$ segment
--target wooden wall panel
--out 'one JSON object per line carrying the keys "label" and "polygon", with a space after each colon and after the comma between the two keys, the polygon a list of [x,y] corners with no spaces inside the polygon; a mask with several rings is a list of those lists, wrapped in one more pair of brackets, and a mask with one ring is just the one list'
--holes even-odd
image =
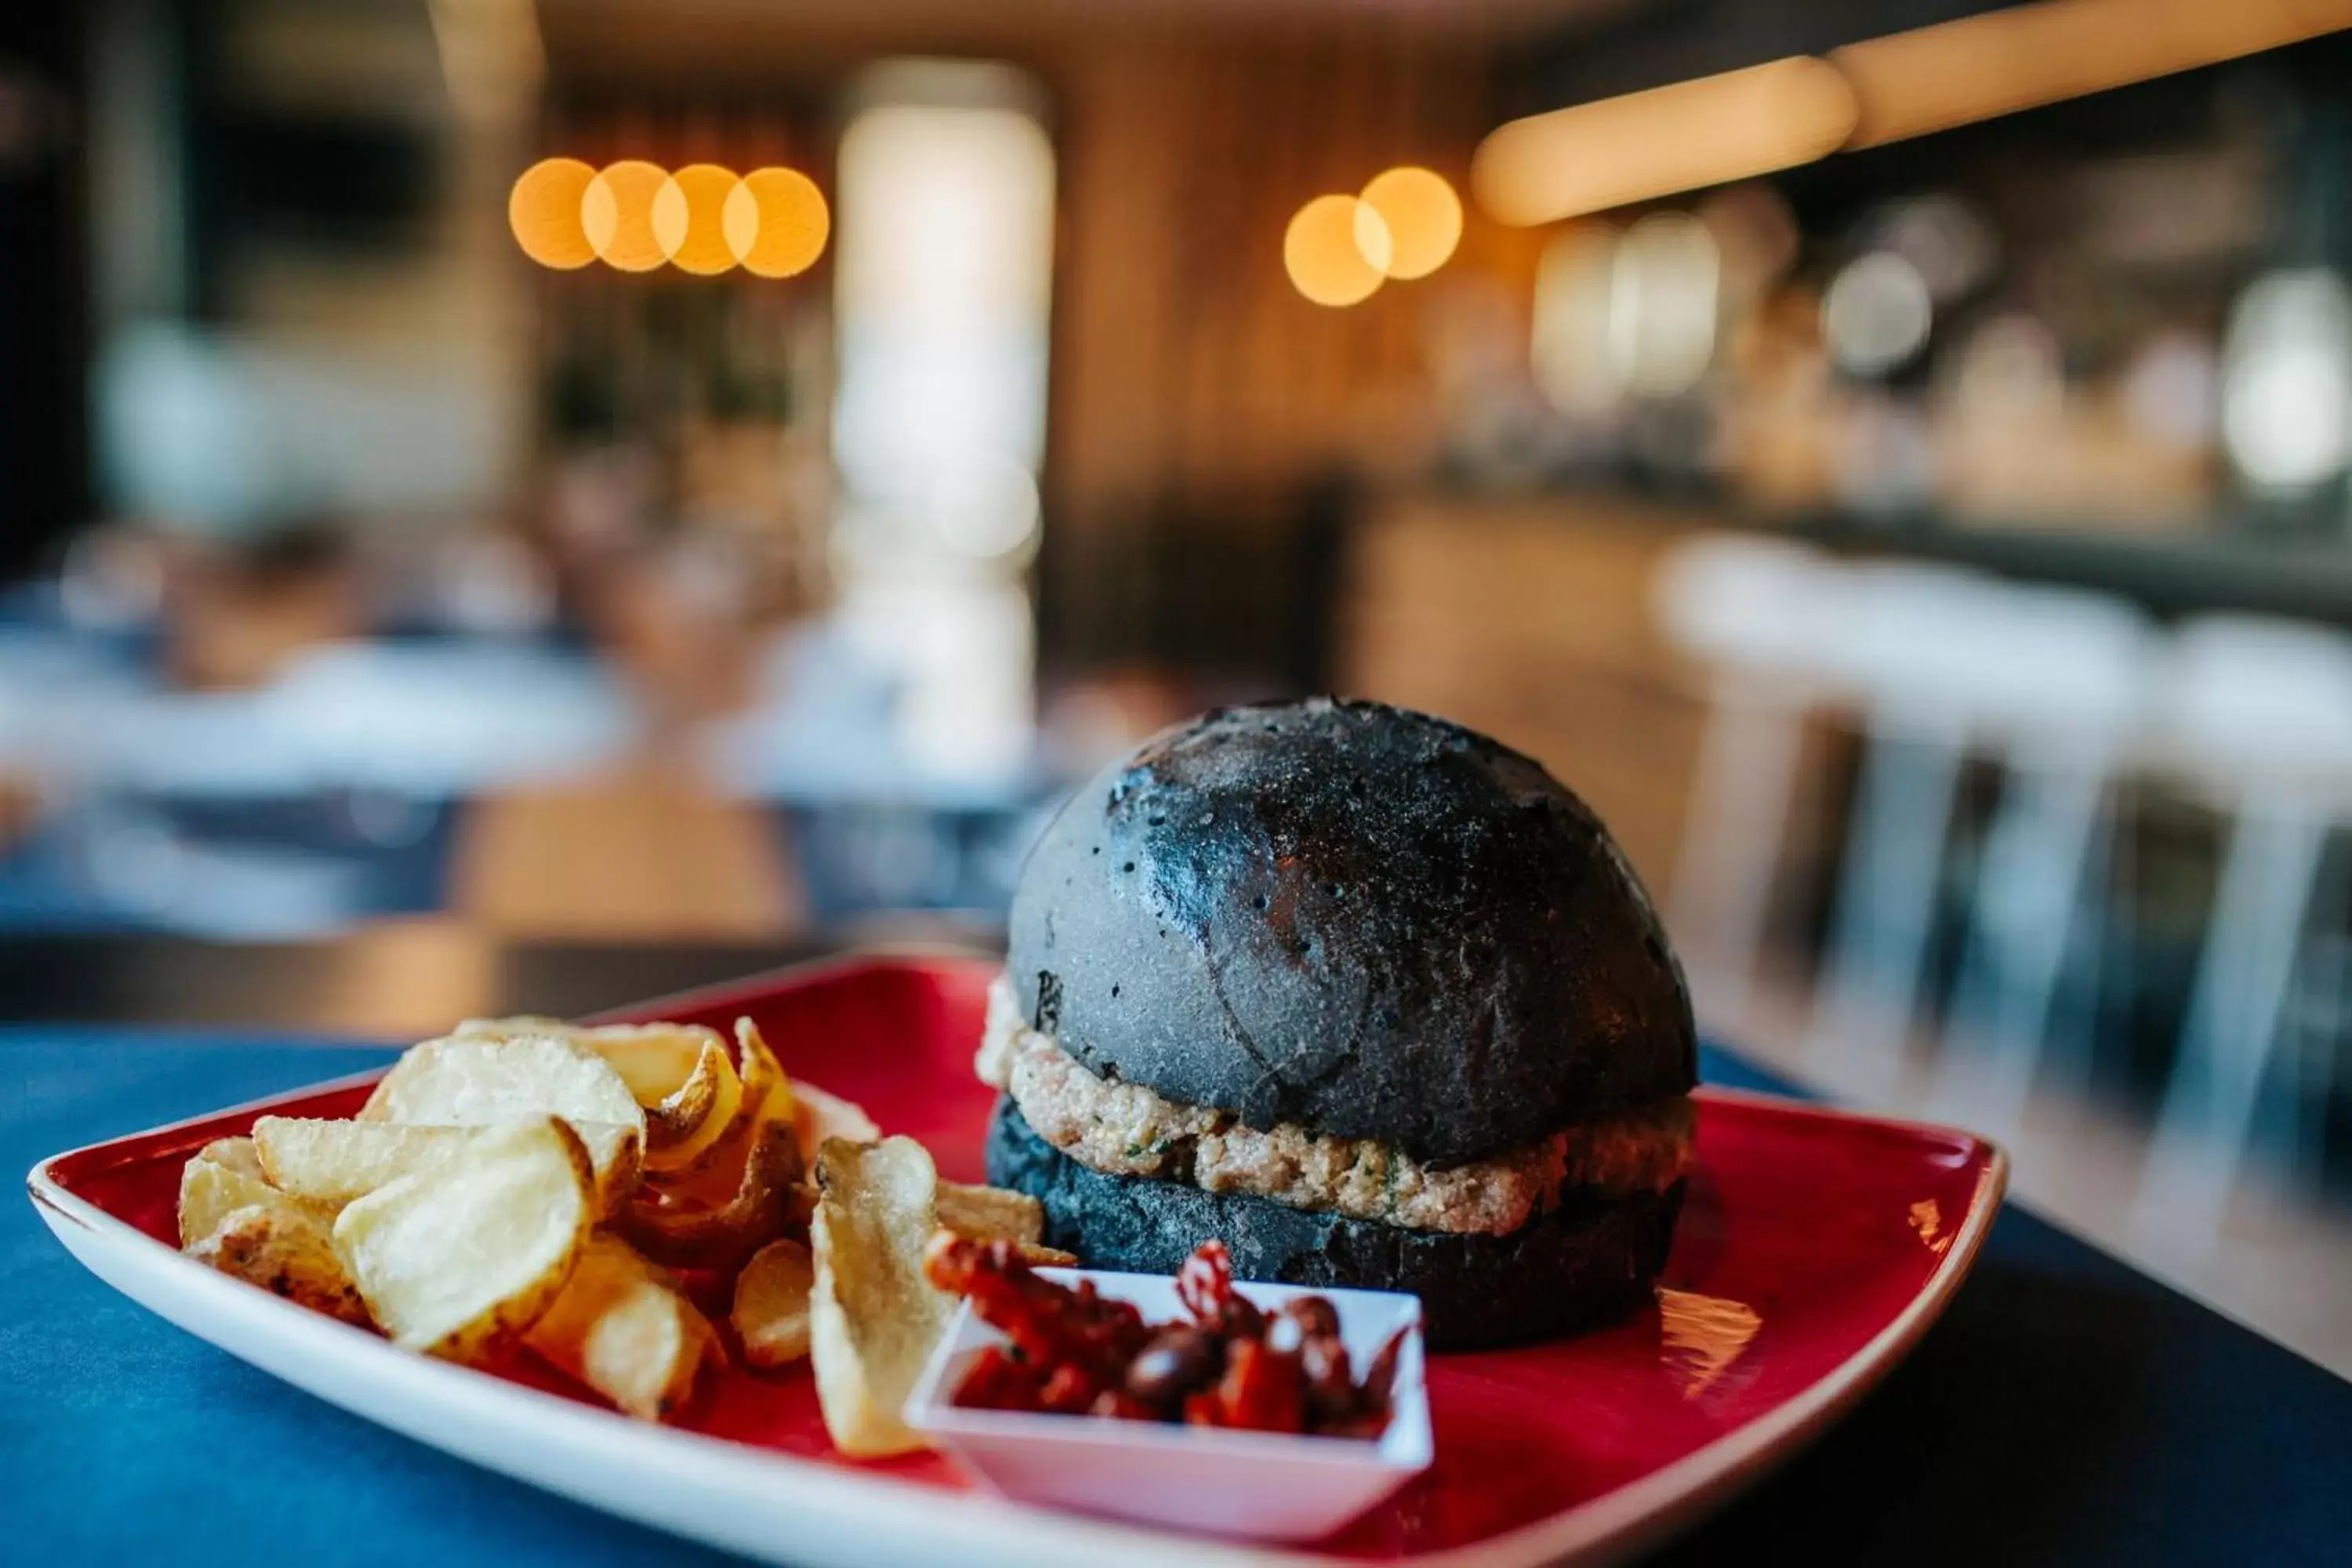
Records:
{"label": "wooden wall panel", "polygon": [[1681,520],[1619,503],[1408,501],[1377,511],[1356,534],[1344,578],[1338,663],[1342,690],[1434,712],[1489,733],[1537,758],[1589,801],[1617,835],[1643,882],[1661,894],[1671,878],[1706,709],[1696,673],[1660,640],[1649,609],[1650,582],[1660,556],[1685,529]]}
{"label": "wooden wall panel", "polygon": [[1317,476],[1338,468],[1377,474],[1412,468],[1433,449],[1437,420],[1423,348],[1429,308],[1449,281],[1389,286],[1354,309],[1326,310],[1297,296],[1282,270],[1281,238],[1291,214],[1317,194],[1351,190],[1398,162],[1433,165],[1457,181],[1484,121],[1485,56],[1458,39],[1430,38],[1392,18],[1363,17],[1343,28],[1141,35],[1105,42],[1063,58],[1054,79],[1060,109],[1064,211],[1048,483],[1048,619],[1060,652],[1079,660],[1128,651],[1159,592],[1138,542],[1151,527],[1233,508],[1280,517],[1282,504]]}

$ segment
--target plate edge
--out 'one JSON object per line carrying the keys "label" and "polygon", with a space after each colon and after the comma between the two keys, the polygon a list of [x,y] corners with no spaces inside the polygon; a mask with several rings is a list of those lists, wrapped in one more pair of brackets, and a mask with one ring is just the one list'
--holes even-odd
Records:
{"label": "plate edge", "polygon": [[1904,1310],[1843,1363],[1782,1405],[1675,1462],[1567,1512],[1469,1546],[1400,1560],[1417,1568],[1529,1568],[1545,1563],[1587,1565],[1618,1561],[1686,1529],[1790,1458],[1838,1420],[1901,1362],[1942,1315],[1974,1265],[2008,1188],[2010,1156],[1996,1142],[1959,1130],[1787,1100],[1780,1097],[1732,1089],[1738,1097],[1846,1120],[1946,1132],[1969,1139],[1985,1152],[1969,1206],[1949,1248]]}
{"label": "plate edge", "polygon": [[[953,1514],[910,1549],[949,1549],[967,1541],[955,1527],[981,1523],[1005,1532],[1003,1545],[1045,1552],[1036,1561],[1098,1564],[1108,1550],[1118,1563],[1153,1568],[1326,1568],[1334,1559],[1328,1555],[1177,1533],[1003,1501],[984,1493],[954,1494],[869,1472],[842,1470],[684,1428],[652,1426],[457,1365],[439,1365],[367,1333],[261,1291],[239,1307],[278,1308],[298,1315],[306,1325],[359,1336],[368,1351],[396,1358],[406,1371],[460,1374],[467,1395],[497,1404],[522,1417],[541,1400],[559,1404],[565,1415],[610,1422],[653,1441],[663,1457],[685,1462],[707,1446],[724,1467],[757,1466],[769,1484],[809,1494],[800,1500],[831,1510],[870,1511],[918,1497]],[[319,1394],[303,1383],[255,1363],[209,1335],[186,1327],[141,1297],[101,1277],[100,1281],[167,1323],[281,1383],[323,1399],[353,1416],[475,1466],[598,1511],[632,1519],[663,1533],[690,1537],[691,1532],[560,1488],[408,1433],[390,1421]],[[46,1221],[71,1224],[101,1247],[152,1247],[163,1256],[152,1260],[210,1277],[212,1271],[46,1177],[42,1163],[28,1177],[28,1195]],[[221,1276],[215,1281],[227,1289],[250,1292],[253,1289]],[[697,1536],[724,1550],[744,1550]],[[77,1254],[73,1261],[97,1275]]]}
{"label": "plate edge", "polygon": [[[1983,1154],[1971,1205],[1948,1252],[1902,1311],[1846,1360],[1785,1403],[1670,1465],[1570,1510],[1475,1544],[1393,1560],[1414,1568],[1519,1568],[1552,1562],[1592,1563],[1614,1559],[1685,1528],[1790,1458],[1838,1418],[1895,1367],[1942,1314],[1973,1267],[2006,1191],[2011,1160],[1998,1142],[1968,1130],[1727,1086],[1701,1085],[1698,1096],[1791,1116],[1869,1124],[1966,1142]],[[184,1264],[177,1251],[96,1205],[57,1179],[52,1166],[121,1144],[374,1080],[389,1068],[376,1067],[50,1154],[33,1166],[26,1180],[34,1206],[110,1244],[131,1239],[162,1248]],[[710,1005],[732,995],[874,969],[931,971],[948,964],[986,963],[988,955],[947,944],[915,943],[903,948],[869,948],[810,959],[589,1016],[586,1022],[648,1016],[666,1007]],[[1249,1547],[1018,1507],[1024,1525],[1049,1531],[1076,1524],[1089,1533],[1107,1530],[1142,1554],[1122,1561],[1207,1561],[1261,1563],[1293,1568],[1349,1560],[1325,1552]],[[790,1464],[794,1478],[826,1490],[831,1484],[901,1486],[890,1478],[848,1472],[836,1476],[786,1456],[762,1455],[767,1463]],[[665,1429],[672,1436],[738,1448],[742,1446],[698,1433]]]}

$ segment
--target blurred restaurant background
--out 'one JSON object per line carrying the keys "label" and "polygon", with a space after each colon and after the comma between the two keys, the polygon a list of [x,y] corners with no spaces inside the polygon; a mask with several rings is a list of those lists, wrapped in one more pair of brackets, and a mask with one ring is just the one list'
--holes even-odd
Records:
{"label": "blurred restaurant background", "polygon": [[1666,910],[1711,1032],[1841,1099],[1976,1125],[2011,1144],[2026,1200],[2341,1371],[2352,1368],[2352,4],[2308,0],[14,0],[0,35],[0,1016],[156,1019],[413,1037],[469,1013],[588,1010],[856,941],[992,942],[1028,840],[1067,789],[1146,734],[1205,705],[1329,690],[1437,711],[1529,752],[1594,804]]}

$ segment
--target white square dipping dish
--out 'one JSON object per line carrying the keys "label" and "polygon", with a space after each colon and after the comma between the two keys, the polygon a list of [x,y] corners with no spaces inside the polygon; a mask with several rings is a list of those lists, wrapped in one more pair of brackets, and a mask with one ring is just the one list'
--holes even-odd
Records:
{"label": "white square dipping dish", "polygon": [[[1014,1500],[1228,1536],[1280,1541],[1317,1540],[1340,1528],[1428,1468],[1433,1458],[1419,1298],[1399,1293],[1246,1283],[1235,1289],[1268,1310],[1301,1296],[1322,1296],[1336,1309],[1351,1365],[1361,1370],[1398,1328],[1408,1331],[1397,1362],[1389,1426],[1378,1440],[1248,1432],[1112,1418],[970,1409],[950,1402],[964,1371],[980,1352],[1006,1339],[963,1303],[908,1400],[904,1417],[976,1481]],[[1039,1275],[1068,1285],[1089,1279],[1103,1297],[1130,1302],[1153,1324],[1184,1320],[1173,1277],[1066,1268],[1040,1268]]]}

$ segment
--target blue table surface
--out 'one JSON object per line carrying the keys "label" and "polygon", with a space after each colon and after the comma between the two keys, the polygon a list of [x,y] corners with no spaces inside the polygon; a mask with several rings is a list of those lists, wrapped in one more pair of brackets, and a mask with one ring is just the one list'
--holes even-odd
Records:
{"label": "blue table surface", "polygon": [[[1973,1278],[1916,1352],[1849,1417],[1792,1463],[1667,1549],[1663,1561],[1701,1563],[1799,1553],[1812,1563],[2352,1563],[2352,1386],[2012,1205],[1996,1224]],[[20,1200],[0,1221],[0,1558],[26,1563],[158,1560],[175,1563],[488,1564],[559,1562],[573,1567],[734,1561],[548,1496],[380,1429],[271,1379],[153,1317],[83,1272]],[[47,1154],[372,1065],[391,1053],[299,1041],[115,1029],[0,1028],[0,1164],[21,1172]],[[1708,1050],[1702,1072],[1710,1082],[1787,1089],[1726,1051]]]}

